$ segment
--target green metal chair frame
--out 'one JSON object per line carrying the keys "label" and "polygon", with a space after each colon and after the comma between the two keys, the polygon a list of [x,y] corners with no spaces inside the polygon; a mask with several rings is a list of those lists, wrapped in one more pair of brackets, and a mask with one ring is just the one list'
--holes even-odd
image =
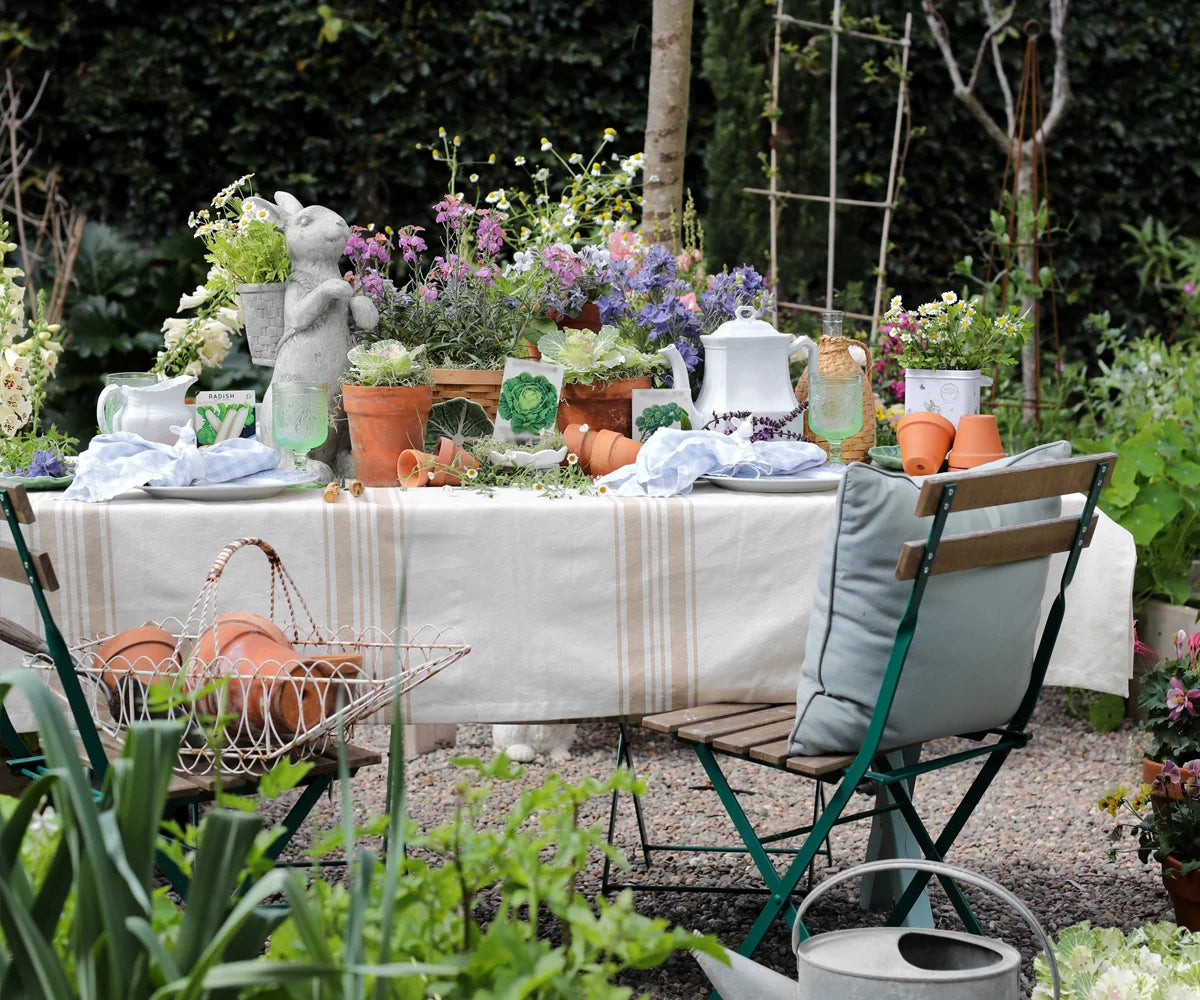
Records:
{"label": "green metal chair frame", "polygon": [[[93,719],[70,652],[51,611],[45,592],[59,587],[48,554],[29,550],[20,525],[33,523],[34,516],[23,486],[0,482],[0,504],[13,538],[13,547],[0,546],[0,577],[28,583],[42,622],[46,644],[69,707],[76,732],[97,786],[102,786],[109,767],[109,754]],[[339,775],[336,761],[331,761],[305,776],[304,789],[280,824],[284,831],[265,853],[275,863],[315,805]],[[7,766],[14,775],[35,778],[46,772],[44,758],[25,743],[0,702],[0,742],[9,756]],[[189,885],[188,878],[170,858],[159,851],[156,858],[159,869],[181,896],[186,897]],[[186,807],[193,822],[197,819],[197,807],[215,800],[213,794],[197,788],[195,793],[173,795],[169,801],[175,807]],[[382,761],[380,755],[347,745],[347,764],[351,775],[362,767]],[[222,790],[240,795],[257,794],[257,780],[227,778]],[[339,861],[283,863],[307,866],[341,865]]]}
{"label": "green metal chair frame", "polygon": [[[807,926],[797,922],[791,897],[835,826],[897,811],[908,834],[927,859],[942,862],[1011,752],[1029,743],[1028,725],[1036,706],[1065,611],[1065,592],[1074,576],[1081,550],[1090,543],[1098,516],[1094,513],[1099,494],[1109,481],[1117,456],[1103,453],[1002,471],[951,473],[924,479],[915,514],[933,517],[927,539],[904,544],[896,572],[897,579],[914,581],[908,603],[899,623],[881,687],[862,746],[856,754],[821,758],[786,757],[770,762],[753,757],[749,748],[735,751],[714,748],[712,739],[687,738],[687,728],[677,724],[691,709],[642,720],[649,728],[670,732],[693,749],[743,843],[755,865],[769,898],[737,951],[744,956],[752,955],[777,917],[796,925],[800,941],[810,936]],[[1029,682],[1015,715],[1006,726],[961,736],[978,744],[921,761],[911,748],[880,748],[883,735],[917,625],[922,600],[929,576],[1021,561],[1065,551],[1066,563],[1035,652]],[[837,789],[814,822],[799,829],[763,837],[754,829],[721,767],[720,757],[730,756],[803,775],[803,761],[821,762],[808,776],[838,782]],[[954,511],[976,509],[1079,492],[1087,494],[1081,515],[976,533],[943,536],[947,518]],[[913,805],[912,788],[916,777],[982,757],[987,758],[938,835],[930,833]],[[886,921],[891,927],[904,923],[928,884],[929,872],[918,872],[909,880]],[[772,863],[770,843],[786,836],[806,835],[782,876]],[[941,885],[970,933],[983,931],[953,880],[939,875]],[[876,808],[845,813],[854,791],[873,790],[884,797]],[[643,849],[731,850],[703,845],[649,845],[640,805],[637,816]],[[610,882],[608,887],[680,892],[681,886]],[[731,720],[768,706],[723,705]],[[626,763],[633,764],[626,738],[618,749]],[[609,830],[611,839],[617,802],[614,795]]]}

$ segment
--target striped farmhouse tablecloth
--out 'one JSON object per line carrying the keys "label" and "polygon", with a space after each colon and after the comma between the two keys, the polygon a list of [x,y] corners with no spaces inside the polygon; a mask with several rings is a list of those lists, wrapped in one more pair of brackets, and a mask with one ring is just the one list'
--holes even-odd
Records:
{"label": "striped farmhouse tablecloth", "polygon": [[[467,491],[372,489],[325,504],[319,491],[291,491],[269,499],[216,503],[151,498],[138,492],[102,505],[65,501],[56,493],[30,493],[37,515],[30,541],[53,555],[62,586],[51,604],[67,643],[165,617],[186,618],[214,559],[223,546],[239,536],[259,536],[276,549],[320,625],[366,628],[453,626],[473,649],[469,656],[419,687],[405,704],[407,722],[528,722],[641,715],[717,700],[788,701],[794,698],[815,584],[815,571],[832,519],[834,494],[743,494],[702,485],[689,497],[649,500],[596,497],[547,498],[528,491],[501,490],[491,497]],[[1092,547],[1082,557],[1048,682],[1125,695],[1132,670],[1130,595],[1134,560],[1131,536],[1103,516]],[[217,610],[269,612],[267,563],[260,553],[250,548],[236,553],[221,577]],[[0,582],[0,613],[33,628],[39,624],[28,588]],[[0,646],[0,669],[18,665],[20,654]]]}

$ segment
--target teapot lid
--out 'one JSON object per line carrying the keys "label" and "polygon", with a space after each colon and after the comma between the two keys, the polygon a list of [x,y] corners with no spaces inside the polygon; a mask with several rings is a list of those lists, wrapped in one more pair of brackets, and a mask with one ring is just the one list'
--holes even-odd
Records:
{"label": "teapot lid", "polygon": [[736,318],[726,321],[717,328],[714,333],[702,339],[707,343],[710,339],[723,338],[731,339],[769,336],[775,337],[787,335],[779,333],[770,323],[757,318],[757,311],[750,305],[741,305],[736,308]]}

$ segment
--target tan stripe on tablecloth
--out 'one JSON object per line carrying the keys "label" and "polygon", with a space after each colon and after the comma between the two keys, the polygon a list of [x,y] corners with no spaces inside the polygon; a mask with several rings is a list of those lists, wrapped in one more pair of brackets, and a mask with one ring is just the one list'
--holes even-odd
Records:
{"label": "tan stripe on tablecloth", "polygon": [[668,711],[676,705],[689,704],[692,676],[689,636],[691,585],[686,549],[690,524],[690,509],[680,502],[667,504],[667,519],[666,548],[669,573],[665,574],[668,597],[667,625],[669,629],[668,669],[669,681],[665,693],[666,703],[658,705],[657,711]]}
{"label": "tan stripe on tablecloth", "polygon": [[628,630],[625,615],[624,595],[626,590],[624,548],[625,544],[624,531],[623,505],[615,501],[612,505],[613,511],[614,594],[615,598],[614,618],[616,658],[617,704],[622,712],[629,711],[627,686],[625,676],[628,660],[627,634]]}

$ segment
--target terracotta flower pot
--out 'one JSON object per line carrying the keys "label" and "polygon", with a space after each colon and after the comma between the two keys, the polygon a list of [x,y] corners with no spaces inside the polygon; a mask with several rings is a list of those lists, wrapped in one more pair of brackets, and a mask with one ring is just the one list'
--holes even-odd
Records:
{"label": "terracotta flower pot", "polygon": [[447,485],[456,486],[460,485],[468,470],[477,468],[480,462],[467,451],[459,446],[451,439],[442,436],[439,440],[433,457],[438,467],[448,467],[456,471],[437,470],[429,485],[435,486]]}
{"label": "terracotta flower pot", "polygon": [[1177,924],[1193,931],[1200,931],[1200,871],[1194,871],[1185,876],[1180,874],[1182,866],[1181,862],[1169,856],[1163,864],[1163,882],[1174,907]]}
{"label": "terracotta flower pot", "polygon": [[936,473],[942,465],[955,434],[954,426],[946,418],[932,412],[917,412],[904,415],[897,425],[897,434],[904,471],[911,476],[922,476]]}
{"label": "terracotta flower pot", "polygon": [[147,625],[122,631],[109,638],[97,650],[96,657],[112,669],[102,672],[101,679],[111,692],[116,689],[120,678],[131,675],[144,686],[156,679],[171,677],[179,671],[179,661],[175,654],[176,639],[173,635],[160,627]]}
{"label": "terracotta flower pot", "polygon": [[564,429],[571,424],[587,424],[591,430],[607,429],[629,437],[632,432],[632,390],[650,388],[651,382],[649,377],[642,378],[620,379],[605,383],[594,383],[590,385],[567,383],[562,386],[558,411],[558,427]]}
{"label": "terracotta flower pot", "polygon": [[433,389],[429,386],[388,386],[368,387],[343,384],[343,403],[347,414],[352,453],[356,477],[366,486],[383,487],[396,486],[396,460],[401,451],[410,448],[421,448],[424,441],[426,423],[433,400]]}
{"label": "terracotta flower pot", "polygon": [[563,430],[564,442],[567,446],[569,454],[575,454],[581,467],[586,471],[588,469],[592,450],[597,433],[589,428],[586,432],[581,424],[570,424]]}
{"label": "terracotta flower pot", "polygon": [[434,461],[434,456],[419,449],[406,449],[399,454],[396,464],[396,471],[399,484],[410,488],[427,486],[430,482],[429,472]]}
{"label": "terracotta flower pot", "polygon": [[591,452],[588,470],[592,475],[605,475],[635,461],[642,447],[641,443],[610,430],[601,430],[596,433],[596,439]]}
{"label": "terracotta flower pot", "polygon": [[575,316],[568,316],[560,313],[553,309],[548,310],[548,316],[556,325],[560,329],[586,329],[599,333],[602,324],[599,305],[593,301],[585,304]]}
{"label": "terracotta flower pot", "polygon": [[[1162,763],[1147,757],[1143,757],[1142,766],[1142,779],[1144,783],[1153,785],[1155,780],[1162,771]],[[1183,794],[1181,785],[1169,784],[1165,790],[1165,794],[1152,796],[1155,799],[1173,799],[1182,800]]]}
{"label": "terracotta flower pot", "polygon": [[975,467],[1002,458],[1005,454],[1001,441],[995,416],[990,414],[970,414],[960,417],[954,440],[954,446],[948,457],[949,469],[961,470]]}

